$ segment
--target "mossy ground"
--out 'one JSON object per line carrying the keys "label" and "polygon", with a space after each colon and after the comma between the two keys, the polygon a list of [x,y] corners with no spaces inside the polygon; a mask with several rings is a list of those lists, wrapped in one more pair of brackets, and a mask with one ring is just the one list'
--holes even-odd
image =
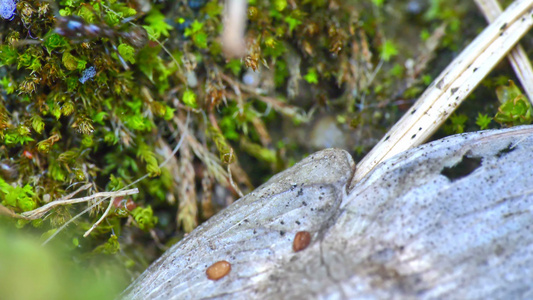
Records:
{"label": "mossy ground", "polygon": [[[87,203],[95,206],[59,233],[52,243],[68,249],[69,257],[80,264],[90,266],[100,259],[118,264],[133,278],[169,246],[217,211],[238,197],[238,189],[246,192],[314,150],[334,146],[345,148],[360,158],[374,145],[450,61],[486,24],[472,4],[461,1],[338,1],[332,0],[276,1],[248,1],[247,54],[243,59],[225,59],[221,45],[223,2],[214,0],[150,1],[98,1],[64,0],[57,3],[37,0],[17,1],[15,15],[1,23],[0,68],[0,200],[4,208],[16,214],[30,211],[65,196],[85,184],[90,184],[77,197],[104,191],[117,191],[145,175],[150,175],[137,184],[139,194],[114,200],[104,221],[86,238],[81,237],[104,213],[110,201]],[[456,113],[438,135],[531,122],[531,106],[515,87],[502,88],[513,75],[503,62],[472,96],[470,101]],[[6,224],[47,238],[88,206],[84,203],[57,207],[41,218],[31,221],[9,217],[4,220]],[[106,32],[97,34],[64,25],[76,15],[85,25],[94,24]],[[171,151],[183,136],[182,144],[175,156]],[[493,99],[498,85],[501,104]],[[172,157],[163,167],[159,165],[168,157]]]}

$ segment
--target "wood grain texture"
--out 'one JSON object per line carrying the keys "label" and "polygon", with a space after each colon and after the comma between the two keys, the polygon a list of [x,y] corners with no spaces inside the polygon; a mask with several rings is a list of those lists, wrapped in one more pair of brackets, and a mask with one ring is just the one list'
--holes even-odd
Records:
{"label": "wood grain texture", "polygon": [[[351,174],[351,163],[345,152],[334,150],[321,151],[281,174],[212,219],[170,250],[141,276],[125,293],[125,298],[150,299],[479,299],[533,299],[533,125],[508,129],[462,134],[442,139],[402,153],[382,163],[345,195],[344,187]],[[216,282],[208,280],[205,275],[206,268],[218,260],[228,260],[233,266],[230,274]],[[301,252],[293,253],[291,237],[303,229],[312,233],[312,243]],[[451,176],[454,166],[463,161],[471,161],[466,173]],[[302,196],[308,201],[307,206],[301,204]]]}
{"label": "wood grain texture", "polygon": [[[268,284],[270,275],[304,251],[295,254],[292,248],[295,234],[300,231],[307,231],[311,233],[313,241],[320,240],[337,215],[342,198],[346,195],[346,186],[353,174],[354,163],[350,155],[344,150],[328,149],[311,155],[291,168],[272,177],[269,181],[210,219],[169,250],[134,282],[123,296],[128,299],[195,299],[222,296],[229,298],[251,293],[262,283]],[[231,264],[231,273],[215,283],[206,277],[206,270],[211,264],[224,259]]]}

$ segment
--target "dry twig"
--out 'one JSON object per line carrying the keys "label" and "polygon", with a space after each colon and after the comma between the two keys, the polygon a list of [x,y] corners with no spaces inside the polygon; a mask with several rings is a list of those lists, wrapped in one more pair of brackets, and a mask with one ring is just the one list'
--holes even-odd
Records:
{"label": "dry twig", "polygon": [[[22,213],[21,215],[25,218],[29,220],[34,220],[40,218],[47,212],[56,206],[87,202],[94,199],[103,198],[125,196],[139,193],[138,188],[133,188],[135,189],[130,189],[121,191],[109,192],[101,192],[93,194],[89,196],[79,198],[69,199],[63,199],[56,200],[34,210]],[[78,193],[77,191],[72,194]]]}
{"label": "dry twig", "polygon": [[[117,197],[117,192],[125,191],[125,189],[133,185],[134,185],[148,177],[148,174],[145,174],[133,182],[118,191],[112,192],[103,192],[106,193],[111,193],[107,196],[105,196],[97,201],[92,205],[87,208],[83,211],[72,218],[55,231],[42,245],[46,244],[77,218],[86,213],[104,201],[112,197]],[[159,166],[161,168],[176,154],[184,140],[188,136],[188,132],[187,128],[189,119],[188,116],[186,122],[182,129],[182,135],[179,141],[173,150],[171,155],[164,160]],[[106,217],[110,210],[108,207],[102,216],[97,222],[98,223],[102,221]],[[138,190],[136,187],[134,190]]]}

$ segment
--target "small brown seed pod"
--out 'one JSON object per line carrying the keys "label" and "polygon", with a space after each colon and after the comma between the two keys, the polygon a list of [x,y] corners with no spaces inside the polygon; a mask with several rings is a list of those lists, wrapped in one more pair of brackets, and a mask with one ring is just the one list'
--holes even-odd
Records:
{"label": "small brown seed pod", "polygon": [[206,274],[208,278],[208,279],[213,280],[215,281],[220,279],[227,275],[231,270],[231,264],[228,262],[223,260],[217,262],[213,264],[208,268],[207,267]]}
{"label": "small brown seed pod", "polygon": [[307,248],[311,241],[311,236],[309,232],[305,231],[301,231],[296,233],[293,243],[293,251],[298,252]]}

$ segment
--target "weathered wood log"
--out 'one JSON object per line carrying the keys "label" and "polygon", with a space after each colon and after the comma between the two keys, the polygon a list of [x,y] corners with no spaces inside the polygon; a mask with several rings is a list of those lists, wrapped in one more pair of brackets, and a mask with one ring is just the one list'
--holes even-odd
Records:
{"label": "weathered wood log", "polygon": [[[344,299],[370,298],[381,299],[532,299],[533,292],[533,126],[462,134],[442,139],[402,153],[382,163],[346,193],[346,187],[353,173],[353,163],[346,151],[330,149],[315,153],[290,169],[275,176],[268,182],[215,216],[169,250],[134,282],[123,294],[123,298],[146,299],[188,299],[211,298],[238,299],[300,299],[321,298]],[[232,264],[229,273],[217,280],[210,280],[205,271],[214,263],[223,260]],[[309,231],[311,238],[309,246],[296,253],[293,248],[293,238],[300,231]],[[455,173],[465,169],[453,167],[460,163],[472,167],[467,173]]]}

